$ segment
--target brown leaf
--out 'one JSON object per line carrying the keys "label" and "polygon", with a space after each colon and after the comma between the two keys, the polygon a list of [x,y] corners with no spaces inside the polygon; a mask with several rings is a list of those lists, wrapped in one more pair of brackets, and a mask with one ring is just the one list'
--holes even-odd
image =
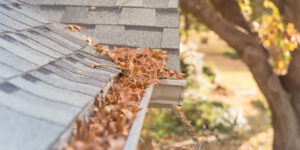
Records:
{"label": "brown leaf", "polygon": [[65,29],[68,30],[75,32],[83,30],[84,28],[80,26],[76,25],[67,24],[66,26],[65,24]]}

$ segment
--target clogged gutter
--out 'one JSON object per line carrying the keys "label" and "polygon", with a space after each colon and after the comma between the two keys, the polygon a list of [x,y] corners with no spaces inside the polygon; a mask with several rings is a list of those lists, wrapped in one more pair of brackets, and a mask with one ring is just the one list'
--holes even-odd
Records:
{"label": "clogged gutter", "polygon": [[[77,129],[73,132],[71,137],[68,142],[68,144],[63,150],[91,150],[122,149],[126,141],[130,128],[136,117],[136,115],[139,110],[140,101],[145,93],[147,87],[160,81],[158,80],[163,78],[182,79],[181,73],[169,69],[165,69],[166,65],[165,62],[167,58],[167,53],[164,51],[154,50],[146,48],[137,49],[121,48],[116,48],[112,50],[106,50],[98,43],[94,41],[88,41],[101,56],[108,55],[122,72],[121,76],[114,82],[105,97],[96,97],[94,101],[94,107],[92,115],[89,117],[88,121],[77,121]],[[90,67],[95,68],[98,66],[102,66],[103,64],[95,64]]]}

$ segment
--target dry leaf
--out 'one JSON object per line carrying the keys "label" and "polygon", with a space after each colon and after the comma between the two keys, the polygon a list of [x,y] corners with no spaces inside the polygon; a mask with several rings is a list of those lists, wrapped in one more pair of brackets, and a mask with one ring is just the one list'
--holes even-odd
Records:
{"label": "dry leaf", "polygon": [[65,24],[65,29],[68,30],[75,32],[83,30],[84,28],[80,26],[76,25],[67,24],[66,26]]}
{"label": "dry leaf", "polygon": [[[87,41],[95,48],[96,52],[102,56],[107,54],[112,60],[116,64],[122,69],[122,76],[118,78],[104,98],[95,98],[93,115],[89,118],[88,122],[77,121],[77,130],[72,134],[73,136],[70,140],[69,145],[64,148],[66,150],[105,150],[112,149],[116,150],[121,149],[124,145],[130,128],[136,117],[136,113],[140,111],[139,104],[147,88],[152,84],[158,83],[160,78],[181,79],[183,74],[176,71],[164,69],[166,63],[167,55],[166,51],[162,51],[145,48],[138,49],[120,48],[115,48],[112,50],[104,50],[102,46],[98,42],[88,39]],[[92,69],[98,65],[91,65]],[[82,73],[81,71],[77,70]]]}

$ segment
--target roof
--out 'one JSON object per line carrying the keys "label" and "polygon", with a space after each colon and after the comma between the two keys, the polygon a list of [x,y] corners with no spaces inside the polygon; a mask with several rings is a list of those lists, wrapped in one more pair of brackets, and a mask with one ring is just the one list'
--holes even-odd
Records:
{"label": "roof", "polygon": [[[90,66],[97,63],[113,64],[109,58],[98,57],[82,38],[78,36],[82,34],[98,41],[106,48],[111,49],[115,46],[140,47],[144,46],[156,49],[163,49],[171,53],[167,65],[171,68],[179,70],[179,49],[178,10],[178,0],[17,0],[0,0],[0,123],[0,149],[12,150],[17,149],[28,150],[39,149],[48,149],[66,130],[78,115],[91,104],[95,96],[106,87],[108,83],[120,73],[119,69],[108,67],[98,67],[93,70]],[[65,31],[63,24],[77,24],[86,28],[77,35]]]}
{"label": "roof", "polygon": [[29,7],[21,3],[11,0],[0,0],[0,102],[0,149],[14,150],[15,149],[29,150],[38,149],[46,149],[50,146],[75,118],[83,108],[91,102],[99,91],[103,90],[106,84],[121,71],[114,68],[102,67],[95,69],[90,68],[90,64],[102,63],[113,64],[110,60],[97,57],[97,55],[93,53],[93,49],[88,46],[85,41],[79,39],[56,27],[59,25],[54,24],[38,14]]}
{"label": "roof", "polygon": [[86,28],[81,32],[88,37],[91,37],[96,40],[101,44],[111,49],[115,46],[125,46],[135,48],[145,46],[149,48],[166,50],[171,54],[167,63],[168,67],[176,70],[180,70],[179,51],[179,37],[178,4],[178,0],[20,0],[22,1],[35,6],[38,13],[48,18],[52,22],[71,24],[77,24]]}

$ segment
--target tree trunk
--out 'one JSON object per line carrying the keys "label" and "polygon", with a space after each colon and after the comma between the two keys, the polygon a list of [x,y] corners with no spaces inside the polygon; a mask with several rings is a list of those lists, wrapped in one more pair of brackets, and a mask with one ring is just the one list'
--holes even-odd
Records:
{"label": "tree trunk", "polygon": [[[250,52],[254,54],[243,53],[242,60],[246,63],[253,75],[259,87],[267,100],[272,113],[272,123],[274,131],[274,135],[273,148],[275,150],[300,150],[300,138],[299,129],[300,125],[294,108],[291,102],[291,97],[285,90],[282,86],[280,80],[272,72],[271,67],[263,67],[269,65],[268,60],[259,60],[259,54],[256,52]],[[268,68],[271,70],[264,70]],[[253,48],[251,51],[255,51]],[[251,61],[257,61],[255,62]]]}
{"label": "tree trunk", "polygon": [[[236,8],[237,4],[227,5],[225,7],[215,6],[215,9],[206,3],[206,0],[180,0],[180,7],[190,13],[199,21],[215,32],[231,46],[241,57],[244,62],[249,68],[253,75],[260,89],[266,98],[272,113],[272,123],[274,130],[274,135],[273,150],[300,150],[300,93],[299,95],[300,87],[300,79],[296,79],[300,77],[300,50],[297,49],[293,55],[293,59],[289,69],[288,75],[280,80],[273,72],[272,67],[269,63],[268,59],[268,55],[257,35],[248,29],[248,26],[244,25],[246,19],[241,17],[243,15],[235,15],[239,17],[232,19],[232,13],[221,13],[227,11],[234,11],[234,14],[240,13]],[[222,4],[224,0],[213,0],[212,6]],[[273,0],[276,1],[276,5],[283,4],[282,0]],[[287,7],[280,7],[280,10],[284,10],[287,11]],[[215,10],[216,8],[220,12],[222,16],[218,15]],[[291,16],[289,11],[289,17],[293,19],[298,17]],[[231,4],[237,1],[230,0]],[[289,2],[294,0],[285,0]],[[297,21],[294,22],[297,26]]]}

